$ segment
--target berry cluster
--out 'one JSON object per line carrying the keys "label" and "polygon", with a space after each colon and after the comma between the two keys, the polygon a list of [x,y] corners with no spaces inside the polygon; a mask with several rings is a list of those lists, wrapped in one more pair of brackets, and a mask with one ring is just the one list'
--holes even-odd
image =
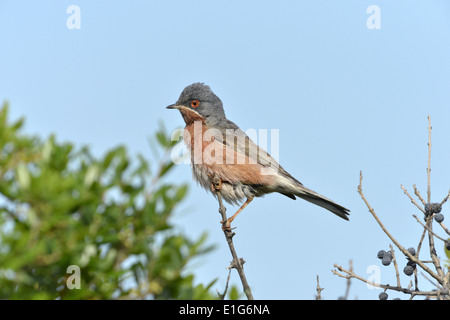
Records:
{"label": "berry cluster", "polygon": [[440,203],[427,203],[425,206],[425,218],[429,216],[430,215],[434,214],[434,218],[436,222],[440,223],[443,222],[444,218],[444,215],[441,213],[442,207]]}
{"label": "berry cluster", "polygon": [[[408,262],[407,263],[403,270],[404,272],[407,276],[411,276],[416,268],[416,264],[415,262],[411,260],[407,257]],[[415,256],[416,252],[414,248],[410,247],[412,248],[408,248],[409,253],[414,256]]]}
{"label": "berry cluster", "polygon": [[377,253],[377,257],[382,260],[382,264],[385,266],[389,266],[392,261],[393,257],[391,252],[389,251],[381,250]]}
{"label": "berry cluster", "polygon": [[442,205],[441,207],[440,203],[428,203],[426,204],[425,205],[425,211],[426,215],[429,215],[435,213],[440,213],[442,209]]}
{"label": "berry cluster", "polygon": [[[382,264],[385,266],[389,266],[392,261],[393,257],[391,252],[389,251],[381,250],[377,253],[377,257],[381,260],[382,260]],[[408,262],[407,263],[403,270],[404,272],[407,276],[411,276],[416,268],[416,263],[407,257]],[[415,249],[411,247],[412,248],[408,248],[409,253],[414,256],[416,253]]]}

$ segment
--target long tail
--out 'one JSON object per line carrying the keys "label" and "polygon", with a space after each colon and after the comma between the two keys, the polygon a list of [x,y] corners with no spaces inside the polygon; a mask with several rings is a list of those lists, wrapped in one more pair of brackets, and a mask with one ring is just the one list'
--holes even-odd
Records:
{"label": "long tail", "polygon": [[350,220],[348,217],[350,210],[342,206],[323,196],[314,191],[307,188],[303,186],[298,187],[298,191],[294,193],[296,197],[297,196],[307,201],[322,207],[326,209],[340,217],[346,220]]}
{"label": "long tail", "polygon": [[324,208],[344,219],[349,221],[348,217],[350,210],[340,205],[316,192],[306,187],[301,183],[286,172],[285,172],[283,181],[279,181],[281,185],[278,185],[277,191],[295,200],[295,196],[296,196],[314,204]]}

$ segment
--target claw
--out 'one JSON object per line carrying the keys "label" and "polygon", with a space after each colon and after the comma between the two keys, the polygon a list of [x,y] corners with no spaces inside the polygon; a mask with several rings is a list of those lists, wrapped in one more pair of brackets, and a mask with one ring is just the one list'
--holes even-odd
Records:
{"label": "claw", "polygon": [[224,221],[223,220],[219,222],[222,224],[222,230],[225,231],[230,231],[236,228],[237,227],[231,228],[231,223],[230,219],[228,219]]}
{"label": "claw", "polygon": [[211,182],[211,188],[213,192],[216,191],[220,191],[222,188],[222,180],[220,178],[216,177],[214,177]]}
{"label": "claw", "polygon": [[246,202],[244,203],[234,215],[230,217],[226,220],[225,221],[221,221],[222,225],[222,230],[226,230],[230,231],[231,229],[230,225],[231,223],[242,210],[253,200],[253,197],[249,197],[251,198],[247,198]]}

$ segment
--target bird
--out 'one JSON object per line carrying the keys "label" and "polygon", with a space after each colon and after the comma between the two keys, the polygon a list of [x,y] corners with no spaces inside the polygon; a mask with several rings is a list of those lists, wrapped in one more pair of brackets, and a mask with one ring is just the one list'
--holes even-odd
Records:
{"label": "bird", "polygon": [[209,191],[216,197],[218,192],[227,203],[234,205],[241,205],[234,215],[221,222],[223,230],[231,231],[231,223],[254,198],[277,192],[294,200],[298,197],[316,205],[324,208],[341,218],[347,220],[350,210],[308,188],[290,174],[271,156],[248,137],[246,133],[226,117],[222,101],[211,89],[207,84],[197,82],[184,87],[177,101],[165,108],[179,110],[186,125],[183,132],[183,139],[190,154],[190,159],[193,176],[200,186]]}

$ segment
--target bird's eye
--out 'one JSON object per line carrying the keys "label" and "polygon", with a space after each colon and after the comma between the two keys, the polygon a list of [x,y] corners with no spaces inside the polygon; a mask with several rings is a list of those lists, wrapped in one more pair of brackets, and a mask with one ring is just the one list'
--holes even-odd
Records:
{"label": "bird's eye", "polygon": [[192,100],[190,104],[192,108],[196,108],[200,105],[200,101],[198,100]]}

